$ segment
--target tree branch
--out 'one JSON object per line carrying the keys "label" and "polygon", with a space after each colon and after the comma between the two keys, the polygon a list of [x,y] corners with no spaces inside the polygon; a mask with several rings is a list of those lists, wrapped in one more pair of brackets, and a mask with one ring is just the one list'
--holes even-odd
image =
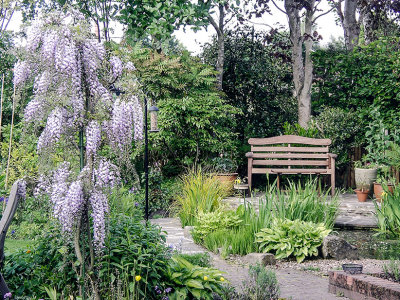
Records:
{"label": "tree branch", "polygon": [[276,4],[274,0],[271,0],[271,1],[276,8],[283,13],[287,15],[287,12],[282,9]]}
{"label": "tree branch", "polygon": [[211,16],[209,16],[207,17],[209,21],[216,31],[217,33],[217,35],[222,35],[222,33],[219,28],[217,23],[215,21]]}
{"label": "tree branch", "polygon": [[312,23],[314,24],[317,19],[325,15],[326,15],[335,9],[335,7],[330,8],[328,11],[327,11],[319,15],[313,19]]}

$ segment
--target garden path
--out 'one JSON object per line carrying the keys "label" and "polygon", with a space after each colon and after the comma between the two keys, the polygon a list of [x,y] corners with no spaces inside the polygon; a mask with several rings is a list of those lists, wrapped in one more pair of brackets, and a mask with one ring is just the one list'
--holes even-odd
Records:
{"label": "garden path", "polygon": [[[176,218],[162,218],[160,219],[151,219],[151,223],[159,225],[166,234],[166,243],[179,251],[183,253],[190,253],[209,252],[212,258],[214,267],[222,271],[226,272],[226,277],[236,288],[240,288],[241,284],[248,276],[248,269],[246,266],[229,263],[217,255],[194,243],[192,239],[187,234],[185,237],[184,230],[181,226],[180,220]],[[332,294],[328,293],[328,279],[297,270],[283,269],[275,269],[277,276],[281,291],[281,297],[285,299],[300,300],[328,300],[347,299],[342,297],[338,297]]]}
{"label": "garden path", "polygon": [[[335,227],[346,228],[358,229],[362,229],[377,228],[377,220],[375,216],[375,208],[373,200],[369,199],[365,202],[358,202],[356,194],[340,194],[339,197],[340,204],[339,208],[339,212],[335,222]],[[243,196],[234,196],[227,198],[223,200],[234,209],[244,202]],[[264,194],[260,193],[252,197],[246,197],[247,203],[252,203],[256,210],[257,211],[259,207],[259,201],[264,198]]]}

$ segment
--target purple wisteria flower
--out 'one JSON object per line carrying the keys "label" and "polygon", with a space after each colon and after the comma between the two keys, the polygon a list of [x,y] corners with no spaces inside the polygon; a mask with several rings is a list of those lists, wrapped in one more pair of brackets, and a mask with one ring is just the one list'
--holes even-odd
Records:
{"label": "purple wisteria flower", "polygon": [[92,154],[95,155],[99,146],[100,146],[101,138],[101,128],[97,121],[91,121],[88,125],[86,129],[86,140],[87,138],[86,146],[87,154],[88,156]]}
{"label": "purple wisteria flower", "polygon": [[112,69],[112,73],[113,81],[122,75],[123,68],[123,66],[122,62],[120,58],[116,56],[112,56],[110,59],[110,61]]}

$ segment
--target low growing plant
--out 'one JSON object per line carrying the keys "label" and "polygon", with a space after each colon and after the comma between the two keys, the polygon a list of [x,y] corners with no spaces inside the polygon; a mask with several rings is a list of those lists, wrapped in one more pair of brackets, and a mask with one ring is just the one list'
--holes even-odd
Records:
{"label": "low growing plant", "polygon": [[183,258],[178,256],[173,256],[169,262],[166,272],[167,282],[167,286],[173,286],[171,294],[169,295],[169,299],[202,299],[209,300],[213,299],[213,294],[222,294],[222,290],[223,284],[227,282],[221,271],[213,268],[206,268],[193,265]]}
{"label": "low growing plant", "polygon": [[400,261],[396,260],[391,260],[388,264],[384,264],[383,266],[383,270],[384,274],[387,278],[391,279],[397,282],[400,282]]}
{"label": "low growing plant", "polygon": [[237,227],[242,223],[242,219],[233,211],[216,210],[218,211],[205,213],[201,212],[197,215],[197,219],[196,224],[192,233],[193,237],[195,241],[201,243],[208,234],[217,230],[224,230]]}
{"label": "low growing plant", "polygon": [[256,234],[256,241],[259,243],[261,252],[274,252],[277,259],[287,258],[293,255],[299,263],[309,256],[318,256],[318,249],[321,245],[324,237],[328,235],[331,230],[326,228],[322,223],[318,224],[311,222],[306,222],[299,220],[294,220],[294,221],[286,219],[285,220],[275,219],[270,228],[265,228]]}
{"label": "low growing plant", "polygon": [[276,300],[279,298],[280,291],[278,282],[276,276],[275,272],[267,269],[259,264],[249,267],[249,280],[244,283],[243,291],[241,299],[246,300],[261,300],[265,299]]}

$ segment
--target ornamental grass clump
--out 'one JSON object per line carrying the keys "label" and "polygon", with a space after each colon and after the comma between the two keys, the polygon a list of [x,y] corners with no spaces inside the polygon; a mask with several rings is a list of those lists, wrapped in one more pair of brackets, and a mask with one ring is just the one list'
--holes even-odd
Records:
{"label": "ornamental grass clump", "polygon": [[272,185],[267,187],[266,196],[266,207],[271,210],[275,218],[294,220],[299,220],[316,223],[323,223],[326,228],[333,228],[334,222],[338,211],[339,203],[338,195],[331,197],[329,194],[329,190],[324,192],[317,192],[321,190],[316,180],[309,180],[304,185],[300,183],[296,183],[289,181],[289,187],[285,190],[279,190],[275,181]]}
{"label": "ornamental grass clump", "polygon": [[200,213],[205,213],[212,212],[221,207],[222,199],[226,198],[229,194],[229,188],[216,179],[215,175],[205,172],[204,173],[200,167],[196,169],[191,169],[187,174],[182,177],[181,187],[182,193],[178,195],[176,204],[180,220],[183,227],[189,225],[196,225],[196,216]]}
{"label": "ornamental grass clump", "polygon": [[379,234],[384,235],[390,238],[400,238],[400,208],[399,204],[400,196],[400,186],[396,184],[393,188],[393,192],[389,191],[388,186],[385,184],[382,185],[384,191],[382,195],[382,201],[380,205],[375,201],[374,203],[376,211],[376,215],[378,220]]}
{"label": "ornamental grass clump", "polygon": [[323,238],[329,234],[331,230],[326,228],[323,223],[317,224],[310,222],[306,222],[299,220],[275,219],[270,228],[265,228],[256,234],[256,242],[259,243],[260,250],[265,253],[268,252],[273,252],[276,256],[277,259],[287,258],[293,255],[300,264],[306,257],[318,255],[318,249],[322,244]]}

